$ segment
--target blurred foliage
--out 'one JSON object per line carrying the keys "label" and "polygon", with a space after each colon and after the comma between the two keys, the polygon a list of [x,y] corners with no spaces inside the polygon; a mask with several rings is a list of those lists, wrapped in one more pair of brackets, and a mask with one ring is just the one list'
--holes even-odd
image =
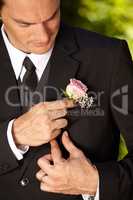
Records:
{"label": "blurred foliage", "polygon": [[119,153],[118,160],[121,160],[127,155],[128,151],[124,140],[121,134],[120,144],[119,149]]}
{"label": "blurred foliage", "polygon": [[[115,37],[127,40],[133,57],[133,0],[61,0],[62,4],[62,14],[63,20],[69,24],[87,29],[101,33],[108,36]],[[120,160],[121,159],[128,153],[125,142],[121,134],[120,146],[119,151],[119,155],[118,159]]]}
{"label": "blurred foliage", "polygon": [[91,30],[101,33],[105,35],[111,36],[119,38],[126,39],[128,42],[131,51],[133,56],[133,0],[61,0],[62,2],[62,15],[65,22],[67,22],[72,25],[77,26]]}

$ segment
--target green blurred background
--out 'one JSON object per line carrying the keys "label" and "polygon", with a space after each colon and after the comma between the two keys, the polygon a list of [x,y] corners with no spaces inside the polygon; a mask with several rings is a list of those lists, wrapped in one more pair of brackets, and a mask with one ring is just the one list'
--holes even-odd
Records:
{"label": "green blurred background", "polygon": [[[128,40],[127,41],[132,55],[133,57],[133,0],[61,0],[62,4],[62,16],[65,22],[69,24],[87,29],[101,33],[108,36],[115,37]],[[120,148],[118,160],[122,159],[127,153],[127,149],[124,140],[121,135]]]}
{"label": "green blurred background", "polygon": [[64,20],[65,21],[70,24],[76,26],[102,33],[102,34],[119,38],[126,39],[128,42],[131,51],[133,56],[133,0],[61,0],[62,4],[62,16]]}

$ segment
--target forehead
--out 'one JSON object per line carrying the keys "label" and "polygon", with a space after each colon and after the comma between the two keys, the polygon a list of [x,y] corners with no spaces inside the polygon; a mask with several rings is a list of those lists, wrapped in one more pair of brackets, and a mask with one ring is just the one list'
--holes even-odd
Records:
{"label": "forehead", "polygon": [[27,20],[35,22],[35,21],[44,20],[48,19],[51,15],[52,14],[59,8],[60,4],[60,0],[5,0],[5,5],[8,10],[9,14],[13,17],[18,18],[22,18],[23,20]]}

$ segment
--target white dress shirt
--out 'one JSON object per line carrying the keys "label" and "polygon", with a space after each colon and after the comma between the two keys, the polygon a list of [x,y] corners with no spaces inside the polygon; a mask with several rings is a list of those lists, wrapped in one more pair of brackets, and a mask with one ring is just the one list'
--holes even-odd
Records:
{"label": "white dress shirt", "polygon": [[[1,29],[1,30],[5,45],[7,49],[15,75],[17,80],[18,80],[19,76],[22,81],[24,75],[26,71],[24,65],[23,67],[23,62],[25,58],[25,57],[29,57],[35,66],[38,79],[39,81],[44,71],[51,56],[53,49],[52,47],[48,52],[47,52],[43,54],[38,54],[30,53],[32,54],[27,54],[18,49],[15,48],[10,42],[4,30],[4,24]],[[9,123],[7,131],[7,137],[9,145],[17,160],[19,160],[23,159],[23,155],[29,150],[29,147],[27,146],[22,147],[22,146],[18,149],[15,144],[12,133],[12,125],[14,121],[15,120],[11,120]],[[98,183],[97,194],[96,192],[95,200],[99,200],[99,185]],[[90,196],[88,194],[86,195],[82,195],[82,196],[84,200],[88,200]]]}

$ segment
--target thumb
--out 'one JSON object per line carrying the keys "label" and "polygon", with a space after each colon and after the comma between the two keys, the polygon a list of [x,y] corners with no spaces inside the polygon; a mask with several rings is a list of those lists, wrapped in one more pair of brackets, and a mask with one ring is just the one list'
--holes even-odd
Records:
{"label": "thumb", "polygon": [[70,158],[71,156],[76,158],[81,156],[81,152],[73,143],[70,139],[69,135],[68,137],[68,133],[69,132],[65,131],[62,136],[62,142],[66,150],[70,153]]}

